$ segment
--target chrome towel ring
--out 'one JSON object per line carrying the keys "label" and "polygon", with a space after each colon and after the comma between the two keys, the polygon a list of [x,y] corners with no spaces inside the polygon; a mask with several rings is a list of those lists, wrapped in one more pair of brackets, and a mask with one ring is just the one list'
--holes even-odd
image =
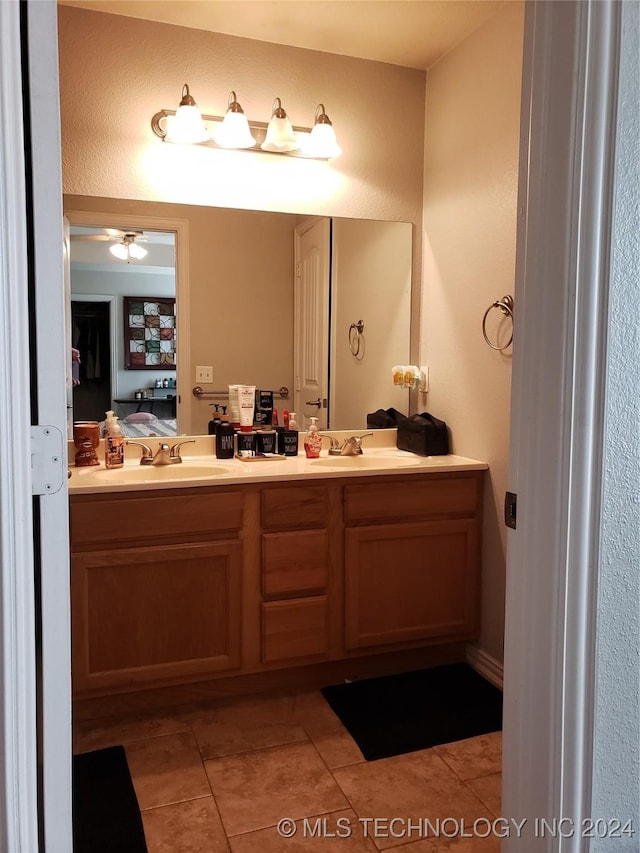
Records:
{"label": "chrome towel ring", "polygon": [[498,308],[502,313],[513,321],[513,317],[514,301],[513,297],[509,295],[505,295],[501,299],[494,302],[487,308],[483,317],[482,324],[482,330],[484,339],[488,346],[497,351],[504,351],[512,344],[513,338],[513,327],[510,336],[506,344],[499,346],[491,342],[487,334],[486,327],[487,316],[493,308]]}
{"label": "chrome towel ring", "polygon": [[349,349],[354,357],[358,358],[361,350],[362,342],[362,336],[364,329],[364,322],[360,320],[356,323],[351,323],[349,327],[348,334]]}

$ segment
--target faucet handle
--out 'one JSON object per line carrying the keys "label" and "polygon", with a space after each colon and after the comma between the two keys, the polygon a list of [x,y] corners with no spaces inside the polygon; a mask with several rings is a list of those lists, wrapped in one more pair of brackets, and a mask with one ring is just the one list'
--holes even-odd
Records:
{"label": "faucet handle", "polygon": [[185,440],[178,442],[171,447],[171,458],[176,460],[176,458],[181,460],[181,457],[179,451],[181,447],[185,444],[191,443],[195,443],[195,439],[188,439],[190,440]]}
{"label": "faucet handle", "polygon": [[369,431],[359,436],[356,435],[352,436],[350,440],[360,449],[362,444],[362,439],[373,435],[373,432]]}
{"label": "faucet handle", "polygon": [[153,456],[153,453],[150,447],[146,444],[141,442],[130,440],[126,440],[126,445],[131,445],[140,447],[143,451],[141,459],[149,458],[150,460]]}

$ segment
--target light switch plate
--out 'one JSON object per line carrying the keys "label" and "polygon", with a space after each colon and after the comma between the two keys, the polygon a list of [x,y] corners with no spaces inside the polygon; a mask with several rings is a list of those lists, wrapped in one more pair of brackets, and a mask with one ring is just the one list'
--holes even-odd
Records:
{"label": "light switch plate", "polygon": [[213,366],[196,366],[195,371],[195,378],[196,382],[200,382],[209,383],[213,382]]}

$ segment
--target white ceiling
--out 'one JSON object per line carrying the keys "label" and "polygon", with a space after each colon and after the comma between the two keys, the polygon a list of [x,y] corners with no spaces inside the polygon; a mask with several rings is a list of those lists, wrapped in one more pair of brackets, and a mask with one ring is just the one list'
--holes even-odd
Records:
{"label": "white ceiling", "polygon": [[426,70],[448,51],[463,40],[495,13],[506,0],[161,0],[58,0],[61,4],[276,43],[390,63]]}

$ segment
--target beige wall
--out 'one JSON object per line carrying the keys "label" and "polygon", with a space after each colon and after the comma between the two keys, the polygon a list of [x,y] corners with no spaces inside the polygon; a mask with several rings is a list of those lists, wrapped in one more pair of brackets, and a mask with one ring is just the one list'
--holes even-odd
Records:
{"label": "beige wall", "polygon": [[[188,342],[178,341],[178,358],[188,349],[192,370],[197,365],[213,366],[213,384],[197,383],[192,372],[188,394],[196,383],[206,389],[224,390],[229,383],[254,384],[260,388],[293,387],[293,234],[295,216],[270,214],[256,211],[228,210],[206,207],[108,199],[65,195],[65,210],[88,211],[87,224],[91,224],[91,212],[121,214],[128,217],[137,215],[187,220],[189,229],[189,277],[190,333]],[[209,401],[191,400],[191,425],[180,422],[179,427],[182,432],[206,433],[210,410]]]}
{"label": "beige wall", "polygon": [[[391,381],[391,366],[409,362],[409,334],[412,226],[407,223],[389,223],[334,219],[332,246],[332,404],[331,425],[336,429],[355,428],[365,431],[367,413],[377,409],[393,407],[408,414],[409,391],[394,387]],[[360,320],[365,323],[361,353],[355,358],[349,348],[349,325]]]}
{"label": "beige wall", "polygon": [[481,320],[486,308],[495,300],[514,291],[520,94],[524,5],[513,1],[429,71],[427,85],[423,241],[424,263],[421,328],[421,362],[430,366],[429,410],[451,426],[454,452],[489,462],[485,500],[483,559],[481,649],[501,661],[503,654],[505,562],[505,532],[501,515],[508,469],[511,355],[493,352],[482,339]]}
{"label": "beige wall", "polygon": [[[406,68],[63,6],[59,8],[59,38],[64,192],[75,194],[378,219],[414,222],[421,234],[425,73]],[[294,124],[311,126],[316,105],[323,102],[337,132],[344,155],[328,163],[227,151],[162,144],[150,130],[151,115],[163,108],[176,109],[183,83],[188,83],[203,113],[224,115],[229,91],[234,88],[248,118],[268,121],[273,97],[280,96]]]}

